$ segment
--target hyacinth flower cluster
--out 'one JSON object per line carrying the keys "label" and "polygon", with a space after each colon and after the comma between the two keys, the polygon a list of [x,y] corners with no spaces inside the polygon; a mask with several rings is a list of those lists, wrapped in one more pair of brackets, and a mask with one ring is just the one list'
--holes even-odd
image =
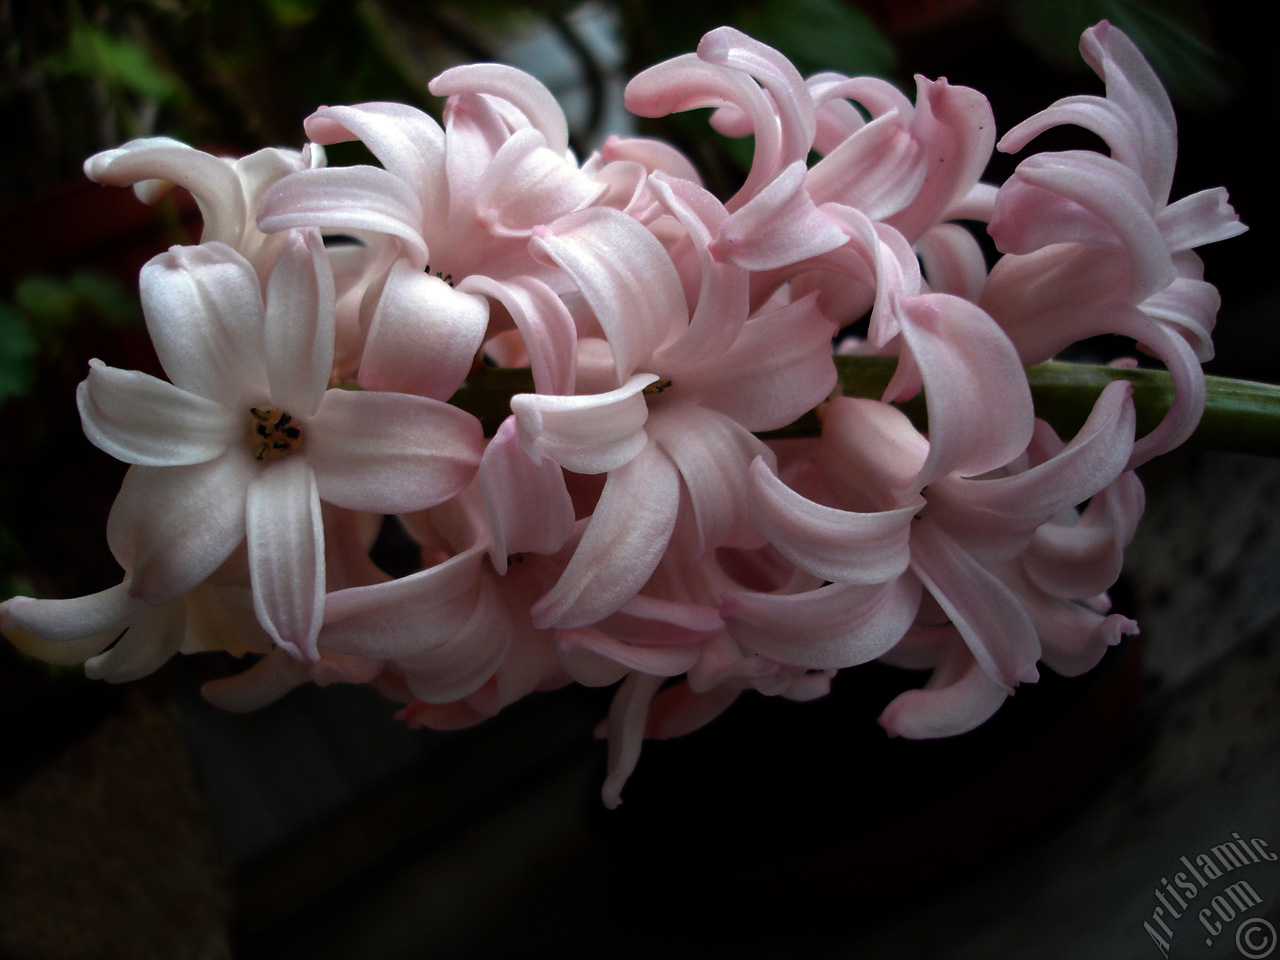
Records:
{"label": "hyacinth flower cluster", "polygon": [[[1084,33],[1081,48],[1106,94],[1063,99],[998,137],[988,100],[976,90],[918,77],[914,102],[886,80],[823,73],[806,79],[780,53],[728,27],[710,32],[694,52],[643,71],[626,88],[627,107],[646,118],[706,107],[716,131],[755,140],[744,184],[727,200],[707,192],[692,161],[662,141],[614,137],[581,163],[569,150],[565,115],[542,84],[512,67],[486,64],[450,68],[429,86],[444,102],[443,121],[394,102],[322,107],[304,122],[308,145],[225,160],[163,137],[133,141],[87,160],[88,177],[154,202],[175,185],[192,192],[204,217],[202,242],[156,256],[139,276],[146,323],[167,380],[94,362],[76,398],[88,439],[131,466],[110,515],[106,538],[125,576],[110,590],[73,600],[14,598],[0,605],[0,629],[20,650],[115,683],[150,674],[175,654],[222,650],[247,659],[242,672],[206,684],[206,699],[229,710],[254,710],[304,683],[369,683],[400,704],[407,724],[446,730],[476,724],[530,693],[570,684],[614,685],[604,801],[614,807],[647,739],[686,734],[718,716],[745,690],[803,700],[825,695],[836,671],[875,660],[926,672],[924,683],[887,703],[879,721],[889,734],[913,738],[953,735],[978,726],[1041,667],[1075,676],[1138,627],[1107,601],[1144,506],[1135,467],[1185,441],[1199,419],[1218,297],[1193,249],[1244,230],[1219,188],[1170,202],[1177,132],[1161,83],[1129,39],[1105,22]],[[1168,367],[1176,399],[1158,426],[1137,439],[1130,385],[1112,382],[1075,436],[1062,437],[1036,416],[1025,368],[1100,332],[1125,335]],[[449,400],[483,364],[530,369],[533,391],[515,395],[495,434]],[[1031,153],[1002,186],[981,181],[993,150],[1024,152],[1041,132],[1064,123],[1091,130],[1109,150]],[[834,354],[893,358],[896,371],[880,399],[840,396]],[[420,570],[393,578],[369,559],[373,539],[389,517],[420,547]],[[359,139],[380,165],[326,167],[324,145]],[[822,433],[806,439],[760,439],[817,407]],[[923,393],[928,430],[915,426],[897,405]],[[973,226],[987,229],[1001,255],[989,266]]]}

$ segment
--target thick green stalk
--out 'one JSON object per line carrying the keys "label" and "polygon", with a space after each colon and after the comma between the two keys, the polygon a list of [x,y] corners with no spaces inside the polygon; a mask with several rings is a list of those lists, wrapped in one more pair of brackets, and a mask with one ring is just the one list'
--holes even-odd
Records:
{"label": "thick green stalk", "polygon": [[[1122,379],[1132,382],[1140,435],[1151,429],[1166,412],[1174,394],[1170,375],[1163,371],[1049,361],[1027,369],[1037,415],[1050,423],[1064,437],[1072,436],[1086,419],[1100,391],[1113,380]],[[1280,457],[1280,386],[1208,376],[1206,412],[1188,444],[1193,447]],[[527,369],[485,369],[460,388],[452,402],[478,416],[490,436],[509,412],[509,399],[515,393],[533,391],[532,377]],[[896,359],[883,357],[837,357],[836,362],[844,395],[877,399],[893,375]],[[820,425],[812,411],[785,428],[766,434],[771,438],[816,436]],[[919,428],[926,427],[924,399],[918,398],[901,406]]]}

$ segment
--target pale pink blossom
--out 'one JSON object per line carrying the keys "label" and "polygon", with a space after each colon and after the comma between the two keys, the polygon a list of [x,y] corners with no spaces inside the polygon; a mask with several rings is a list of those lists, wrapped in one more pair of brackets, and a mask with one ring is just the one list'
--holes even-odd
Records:
{"label": "pale pink blossom", "polygon": [[1216,290],[1202,280],[1202,265],[1191,249],[1244,231],[1221,188],[1202,191],[1171,204],[1169,198],[1176,155],[1176,128],[1171,104],[1157,76],[1129,38],[1104,21],[1084,33],[1080,44],[1084,58],[1107,85],[1107,97],[1068,96],[1010,131],[1000,142],[1000,150],[1018,151],[1039,133],[1059,124],[1076,124],[1094,132],[1110,147],[1110,157],[1087,151],[1044,153],[1026,159],[998,193],[989,230],[1005,256],[994,267],[980,302],[1013,338],[1025,363],[1046,360],[1073,342],[1104,333],[1127,335],[1166,364],[1174,380],[1175,400],[1162,422],[1134,445],[1133,467],[1185,441],[1195,427],[1205,404],[1205,386],[1199,363],[1212,357],[1211,333],[1219,301]]}

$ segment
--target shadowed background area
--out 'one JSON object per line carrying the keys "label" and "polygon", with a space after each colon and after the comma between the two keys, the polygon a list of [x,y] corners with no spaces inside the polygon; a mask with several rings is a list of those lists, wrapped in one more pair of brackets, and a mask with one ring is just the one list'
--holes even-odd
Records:
{"label": "shadowed background area", "polygon": [[[830,698],[806,705],[748,696],[710,727],[681,740],[648,744],[620,811],[600,807],[605,750],[590,734],[607,709],[608,691],[577,690],[534,696],[479,728],[455,733],[409,732],[392,718],[395,706],[366,688],[306,688],[254,716],[225,716],[199,700],[199,683],[238,668],[215,656],[173,662],[152,678],[120,689],[0,652],[0,957],[26,960],[96,957],[485,957],[518,950],[521,956],[959,957],[1152,957],[1159,949],[1147,932],[1162,875],[1238,833],[1280,845],[1280,700],[1280,465],[1250,456],[1178,453],[1144,467],[1149,506],[1115,599],[1144,629],[1086,677],[1025,686],[986,727],[953,741],[889,742],[874,721],[885,703],[919,678],[873,664],[839,677]],[[991,99],[1001,131],[1061,96],[1101,90],[1074,52],[1081,28],[1105,16],[1132,34],[1161,72],[1175,99],[1182,140],[1174,196],[1224,184],[1251,233],[1201,252],[1224,298],[1210,373],[1275,381],[1277,361],[1273,162],[1256,131],[1274,113],[1271,41],[1242,0],[1204,6],[1187,0],[1094,0],[1070,5],[1021,0],[836,0],[459,6],[401,0],[0,4],[4,60],[0,107],[10,138],[0,170],[0,595],[78,596],[119,581],[102,530],[125,468],[82,438],[73,396],[90,359],[159,374],[136,305],[137,269],[157,251],[199,238],[199,216],[185,195],[147,209],[124,190],[95,187],[78,172],[85,156],[135,136],[168,135],[230,154],[302,142],[301,120],[319,104],[395,99],[438,111],[425,82],[451,63],[505,59],[535,73],[566,103],[580,156],[621,125],[680,142],[722,195],[731,189],[750,150],[709,133],[702,112],[658,125],[626,118],[618,102],[626,75],[694,47],[704,30],[729,22],[780,48],[806,73],[824,69],[889,76],[910,91],[913,72],[979,88]],[[1174,956],[1234,956],[1227,934],[1211,945],[1191,914],[1173,923]],[[1264,900],[1253,912],[1280,924],[1280,864],[1241,870]],[[391,568],[404,545],[387,536],[377,556]],[[988,179],[1003,180],[1017,159],[997,155]],[[362,162],[358,148],[332,148],[333,163]]]}

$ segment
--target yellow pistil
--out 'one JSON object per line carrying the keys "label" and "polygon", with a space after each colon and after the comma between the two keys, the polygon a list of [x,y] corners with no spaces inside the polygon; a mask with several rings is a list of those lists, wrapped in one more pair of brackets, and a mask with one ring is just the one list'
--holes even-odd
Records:
{"label": "yellow pistil", "polygon": [[658,395],[673,386],[672,381],[668,379],[660,379],[644,387],[641,393],[651,396]]}
{"label": "yellow pistil", "polygon": [[289,413],[270,407],[251,407],[250,435],[256,460],[263,461],[277,459],[286,455],[299,447],[302,441],[301,431]]}

